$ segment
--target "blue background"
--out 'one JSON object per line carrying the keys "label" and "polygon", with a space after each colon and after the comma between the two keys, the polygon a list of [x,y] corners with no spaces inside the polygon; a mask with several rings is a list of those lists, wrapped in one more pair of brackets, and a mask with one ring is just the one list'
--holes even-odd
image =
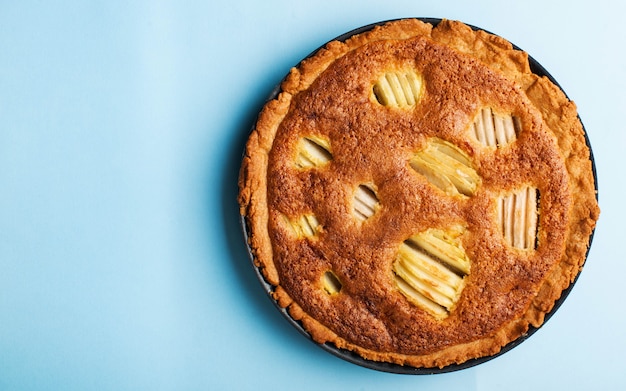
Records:
{"label": "blue background", "polygon": [[[624,312],[624,165],[626,92],[623,17],[625,7],[613,1],[379,1],[136,1],[119,2],[0,1],[0,390],[250,390],[432,390],[625,389],[626,318]],[[307,341],[279,315],[254,277],[239,229],[235,185],[244,141],[266,96],[292,66],[323,43],[347,31],[373,22],[407,16],[443,17],[475,24],[509,39],[543,63],[577,104],[594,149],[599,180],[602,215],[585,269],[564,305],[534,336],[505,355],[477,367],[455,373],[430,376],[395,375],[368,370],[340,360]]]}

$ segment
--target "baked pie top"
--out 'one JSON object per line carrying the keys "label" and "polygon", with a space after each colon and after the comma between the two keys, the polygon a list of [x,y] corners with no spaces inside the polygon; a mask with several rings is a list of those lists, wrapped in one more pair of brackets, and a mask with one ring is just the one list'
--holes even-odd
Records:
{"label": "baked pie top", "polygon": [[278,97],[266,104],[247,143],[239,179],[241,214],[245,215],[254,262],[274,289],[273,298],[320,343],[331,342],[369,359],[419,367],[439,367],[497,353],[505,345],[527,332],[530,324],[538,328],[559,297],[580,272],[599,212],[589,151],[575,106],[554,83],[531,72],[527,55],[503,39],[446,19],[434,27],[413,18],[389,23],[341,42],[332,42],[289,72]]}

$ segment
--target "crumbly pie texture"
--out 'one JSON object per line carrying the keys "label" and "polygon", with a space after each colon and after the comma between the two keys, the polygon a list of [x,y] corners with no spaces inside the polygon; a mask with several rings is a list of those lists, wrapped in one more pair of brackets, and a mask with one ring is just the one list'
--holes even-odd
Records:
{"label": "crumbly pie texture", "polygon": [[575,106],[555,84],[531,72],[527,54],[513,48],[509,41],[454,21],[442,20],[436,27],[413,18],[389,22],[342,42],[331,42],[291,71],[282,84],[279,96],[265,105],[247,143],[239,178],[239,204],[247,225],[248,241],[255,264],[273,288],[272,296],[319,343],[330,342],[370,360],[419,367],[443,367],[498,353],[502,347],[540,325],[564,290],[574,281],[585,261],[589,241],[599,214],[590,154]]}

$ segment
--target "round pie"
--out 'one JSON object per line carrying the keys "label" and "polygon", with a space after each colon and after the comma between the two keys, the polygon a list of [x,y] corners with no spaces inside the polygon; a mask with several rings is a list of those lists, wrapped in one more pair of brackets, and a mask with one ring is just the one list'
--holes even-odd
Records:
{"label": "round pie", "polygon": [[239,201],[254,262],[272,289],[271,295],[315,340],[354,352],[366,360],[418,367],[442,367],[496,354],[532,328],[540,326],[563,292],[574,282],[582,267],[599,212],[590,151],[575,106],[554,82],[532,73],[527,55],[502,38],[454,21],[444,20],[434,26],[414,18],[389,22],[344,40],[331,42],[293,69],[282,83],[280,93],[265,105],[247,143],[239,178]]}

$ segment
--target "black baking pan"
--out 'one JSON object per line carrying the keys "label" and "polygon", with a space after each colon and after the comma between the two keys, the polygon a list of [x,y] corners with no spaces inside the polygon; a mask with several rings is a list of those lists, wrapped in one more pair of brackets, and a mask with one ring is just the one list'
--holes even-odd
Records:
{"label": "black baking pan", "polygon": [[[368,360],[351,351],[338,348],[332,343],[320,344],[312,340],[310,336],[300,323],[292,318],[285,308],[280,307],[271,295],[274,287],[266,281],[259,269],[254,263],[254,257],[248,243],[248,227],[245,216],[240,216],[241,226],[253,269],[263,289],[277,309],[288,322],[304,336],[313,343],[328,352],[348,362],[377,371],[400,374],[421,375],[440,374],[463,370],[489,361],[513,349],[534,334],[539,329],[530,325],[527,333],[506,345],[496,354],[489,356],[471,359],[460,364],[452,364],[442,368],[418,368],[390,363]],[[351,37],[368,31],[376,27],[400,19],[393,19],[374,23],[354,29],[335,38],[330,41],[345,41]],[[544,76],[561,89],[559,84],[539,62],[529,55],[528,58],[531,71],[538,76]],[[545,315],[544,324],[554,315],[565,300],[574,286],[580,274],[580,271],[573,282],[563,291],[561,296],[555,303],[551,311]],[[588,137],[583,125],[585,139],[590,152],[590,157],[597,197],[598,191],[596,169],[593,155]],[[414,18],[436,26],[443,20],[439,18],[418,17]],[[281,90],[282,80],[270,93],[267,102],[278,97]],[[312,56],[327,45],[324,44],[303,59],[302,62]],[[474,30],[481,30],[493,35],[495,34],[475,26],[464,23]],[[595,232],[591,233],[589,240],[589,245],[586,256],[587,258]],[[513,44],[514,49],[518,50],[522,49]]]}

